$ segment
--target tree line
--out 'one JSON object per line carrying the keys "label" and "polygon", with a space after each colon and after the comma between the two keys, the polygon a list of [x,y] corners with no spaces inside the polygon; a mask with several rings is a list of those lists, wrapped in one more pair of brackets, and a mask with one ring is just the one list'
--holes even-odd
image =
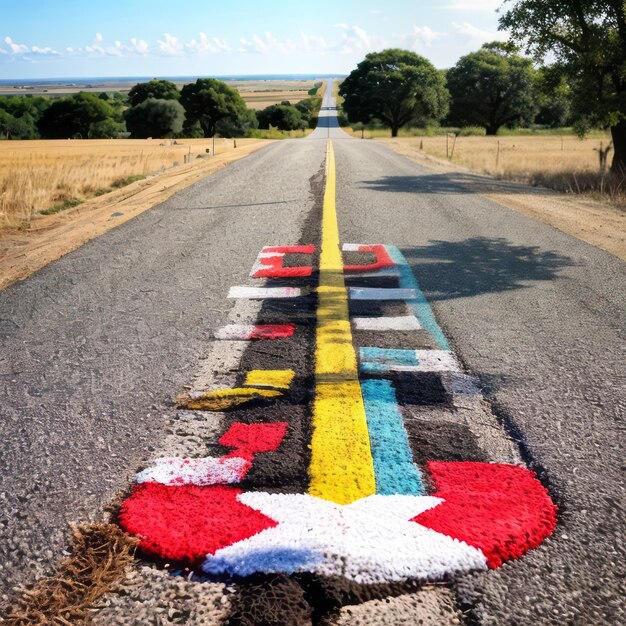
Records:
{"label": "tree line", "polygon": [[395,49],[369,54],[342,83],[340,93],[344,98],[343,109],[350,121],[372,126],[383,125],[390,128],[392,136],[397,136],[399,129],[406,125],[423,126],[438,124],[454,127],[478,126],[484,128],[487,135],[495,135],[502,126],[516,127],[536,125],[553,128],[571,125],[570,89],[561,76],[555,76],[552,67],[535,68],[531,60],[520,55],[516,47],[510,43],[492,42],[484,45],[478,50],[460,58],[456,65],[447,70],[439,71],[426,59],[411,51]]}
{"label": "tree line", "polygon": [[258,128],[263,129],[296,130],[315,126],[322,99],[316,94],[321,82],[309,91],[309,97],[293,105],[288,100],[257,112],[249,108],[237,90],[217,79],[202,78],[183,86],[181,90],[171,81],[155,79],[134,85],[127,95],[102,93],[98,94],[82,92],[64,97],[54,98],[42,96],[0,96],[0,138],[15,139],[115,138],[121,136],[136,138],[210,137],[217,135],[225,137],[246,136]]}
{"label": "tree line", "polygon": [[394,49],[368,54],[341,84],[340,95],[344,98],[343,109],[350,123],[379,124],[389,127],[394,137],[404,125],[423,126],[442,123],[453,126],[482,126],[487,134],[496,134],[501,127],[539,124],[549,127],[572,125],[581,136],[591,128],[610,129],[614,153],[612,171],[626,174],[626,1],[618,0],[512,0],[500,18],[500,28],[510,31],[511,41],[486,43],[479,50],[464,56],[450,69],[440,72],[426,59],[410,51]]}

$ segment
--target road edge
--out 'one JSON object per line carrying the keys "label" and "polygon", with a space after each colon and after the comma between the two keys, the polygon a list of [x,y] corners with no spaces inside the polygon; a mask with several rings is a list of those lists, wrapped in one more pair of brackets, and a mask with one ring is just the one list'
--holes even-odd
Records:
{"label": "road edge", "polygon": [[[272,140],[259,140],[222,155],[186,165],[174,167],[158,175],[139,181],[121,189],[83,203],[78,207],[54,216],[42,223],[38,229],[28,232],[28,241],[10,244],[6,253],[0,257],[0,292],[14,283],[27,278],[39,270],[92,240],[125,223],[168,199],[177,192],[272,143]],[[19,239],[20,235],[4,232],[0,240]]]}

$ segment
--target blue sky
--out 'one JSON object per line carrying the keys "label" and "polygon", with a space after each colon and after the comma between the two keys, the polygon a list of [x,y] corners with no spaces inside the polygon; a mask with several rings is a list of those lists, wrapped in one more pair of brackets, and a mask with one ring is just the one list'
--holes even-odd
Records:
{"label": "blue sky", "polygon": [[0,78],[121,76],[206,75],[288,73],[348,73],[367,52],[388,47],[401,47],[411,49],[427,57],[438,67],[449,67],[462,55],[495,38],[505,38],[497,29],[497,9],[502,0],[319,0],[313,3],[294,0],[169,0],[106,0],[102,2],[79,0],[0,0]]}

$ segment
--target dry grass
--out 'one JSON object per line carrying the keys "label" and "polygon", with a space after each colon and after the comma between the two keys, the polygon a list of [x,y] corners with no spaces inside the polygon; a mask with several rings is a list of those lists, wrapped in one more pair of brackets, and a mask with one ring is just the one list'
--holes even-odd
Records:
{"label": "dry grass", "polygon": [[[171,140],[125,140],[57,140],[9,141],[0,142],[0,227],[28,227],[34,216],[43,211],[67,208],[87,199],[100,195],[145,176],[156,173],[185,161],[206,155],[206,149],[212,149],[211,139],[178,139],[175,145]],[[217,139],[215,143],[217,156],[233,147],[233,140]]]}
{"label": "dry grass", "polygon": [[291,91],[277,91],[257,92],[240,91],[241,95],[249,108],[260,110],[274,104],[279,104],[283,101],[288,101],[293,105],[300,101],[309,97],[308,90],[293,90]]}
{"label": "dry grass", "polygon": [[[402,140],[413,148],[442,159],[452,155],[451,161],[466,167],[473,171],[490,175],[507,180],[546,187],[567,193],[589,193],[602,199],[626,205],[626,180],[622,177],[615,177],[600,173],[598,149],[607,147],[610,141],[609,136],[581,139],[573,135],[509,136],[488,137],[484,136],[458,136],[452,153],[454,139],[451,135],[448,140],[448,151],[446,151],[446,136],[403,137]],[[383,137],[383,131],[366,131],[365,137]],[[360,137],[362,132],[348,130],[351,134]],[[609,153],[608,161],[609,165],[613,153]]]}
{"label": "dry grass", "polygon": [[132,561],[138,541],[126,535],[115,525],[100,523],[73,526],[72,530],[74,547],[71,556],[61,562],[58,572],[55,576],[45,578],[35,583],[32,588],[23,589],[21,595],[11,606],[3,623],[9,626],[26,626],[43,625],[66,626],[88,623],[90,607],[122,578]]}

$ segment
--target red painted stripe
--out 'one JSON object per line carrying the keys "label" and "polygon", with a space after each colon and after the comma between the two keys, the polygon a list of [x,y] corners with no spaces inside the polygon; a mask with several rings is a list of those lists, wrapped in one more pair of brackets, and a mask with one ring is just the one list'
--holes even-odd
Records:
{"label": "red painted stripe", "polygon": [[281,246],[267,247],[263,248],[263,253],[282,253],[286,254],[290,253],[307,254],[313,254],[315,251],[315,245],[296,245],[294,246]]}
{"label": "red painted stripe", "polygon": [[359,252],[371,252],[375,254],[376,259],[375,263],[363,265],[348,265],[344,266],[344,272],[361,272],[372,271],[396,265],[389,255],[384,245],[377,244],[379,245],[365,245],[359,246]]}
{"label": "red painted stripe", "polygon": [[266,324],[264,325],[256,325],[248,338],[251,339],[274,339],[287,338],[293,336],[295,331],[295,324]]}
{"label": "red painted stripe", "polygon": [[280,256],[262,259],[264,265],[269,266],[256,271],[252,276],[252,278],[278,278],[301,277],[306,277],[311,276],[313,268],[310,266],[305,266],[282,268],[283,257]]}
{"label": "red painted stripe", "polygon": [[262,267],[251,275],[254,278],[277,278],[306,277],[311,276],[313,269],[311,266],[304,266],[283,268],[283,254],[313,254],[315,250],[315,245],[302,245],[300,246],[281,246],[267,247],[263,248],[262,253],[267,254],[275,253],[276,256],[263,258],[258,261]]}
{"label": "red painted stripe", "polygon": [[525,552],[538,546],[555,529],[557,509],[546,490],[536,477],[535,473],[525,468],[512,465],[469,462],[428,462],[427,467],[437,491],[431,495],[445,499],[442,504],[413,518],[419,524],[462,541],[484,552],[490,568],[498,568],[504,561],[521,557]]}

